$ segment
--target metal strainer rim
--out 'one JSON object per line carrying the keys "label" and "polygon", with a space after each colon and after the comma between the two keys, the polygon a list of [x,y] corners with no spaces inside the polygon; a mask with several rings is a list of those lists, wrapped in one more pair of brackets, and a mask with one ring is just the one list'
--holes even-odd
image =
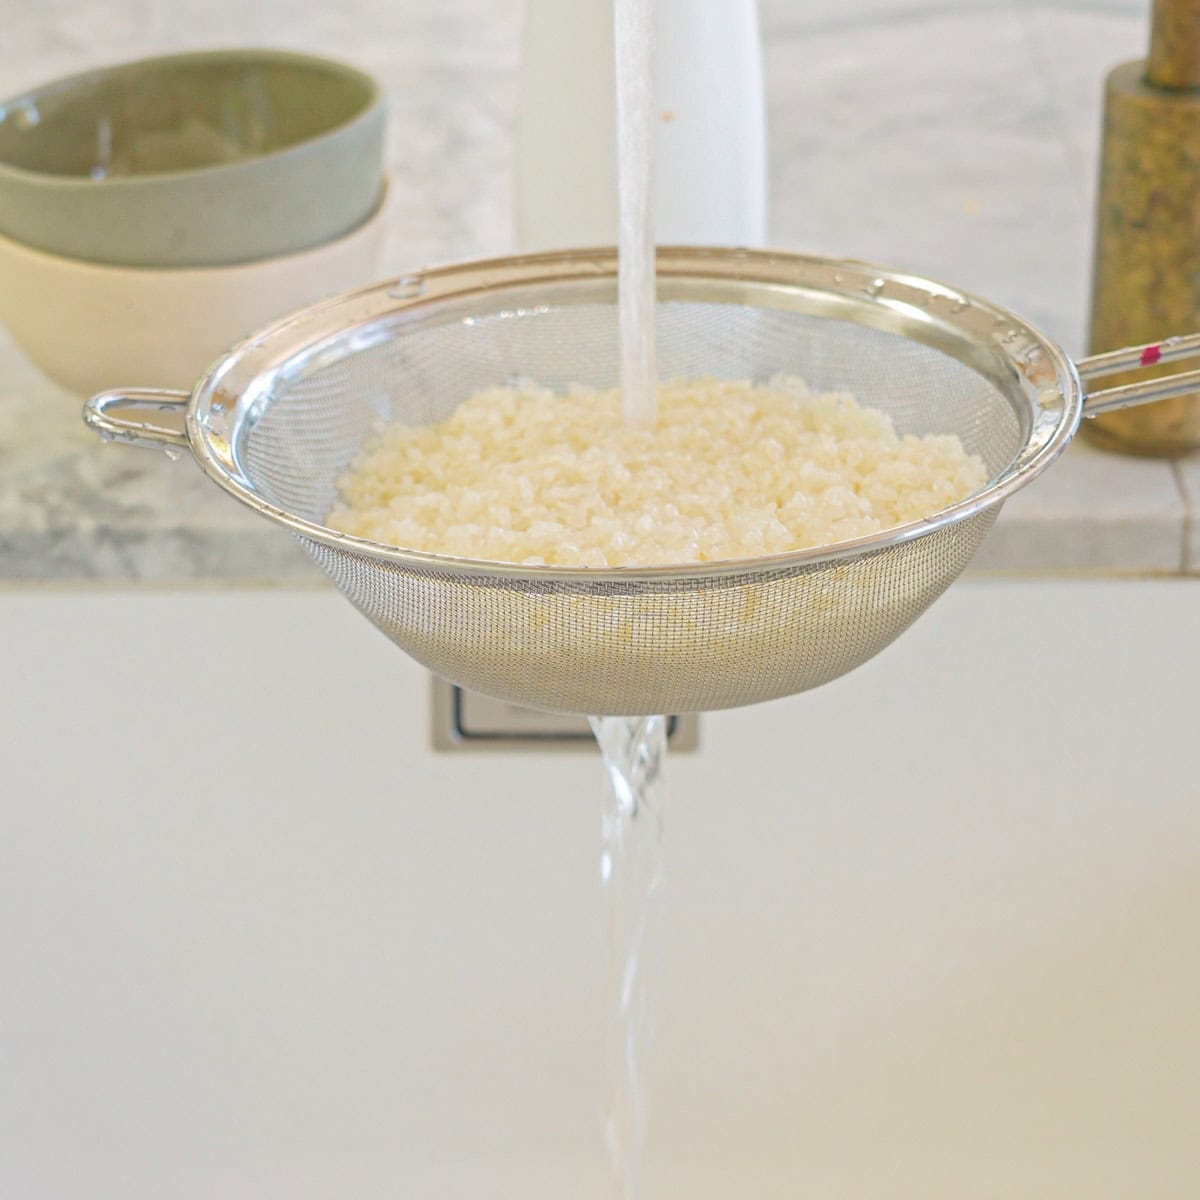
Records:
{"label": "metal strainer rim", "polygon": [[[776,251],[698,247],[658,247],[658,278],[749,282],[809,296],[827,295],[830,315],[838,315],[852,303],[882,329],[915,322],[906,337],[924,320],[930,331],[955,329],[1016,369],[1014,354],[979,337],[979,316],[1015,335],[1007,339],[1038,350],[1037,375],[1054,421],[1032,454],[1021,456],[980,491],[926,519],[835,544],[754,557],[685,564],[596,567],[519,564],[438,554],[388,545],[342,533],[271,504],[244,477],[234,455],[233,438],[247,408],[269,391],[269,381],[303,352],[311,354],[354,329],[392,313],[500,291],[580,280],[616,279],[617,257],[614,248],[605,247],[467,261],[426,269],[330,298],[275,322],[228,351],[193,388],[184,424],[191,453],[206,474],[235,498],[304,539],[412,570],[528,584],[674,582],[804,568],[839,559],[855,558],[918,538],[1000,504],[1051,465],[1069,444],[1082,416],[1084,390],[1075,364],[1056,343],[1011,311],[964,291],[921,276],[870,263]],[[940,311],[918,314],[917,297],[923,306],[940,305]],[[823,273],[828,276],[826,287],[810,279]],[[1019,368],[1033,382],[1028,364]]]}

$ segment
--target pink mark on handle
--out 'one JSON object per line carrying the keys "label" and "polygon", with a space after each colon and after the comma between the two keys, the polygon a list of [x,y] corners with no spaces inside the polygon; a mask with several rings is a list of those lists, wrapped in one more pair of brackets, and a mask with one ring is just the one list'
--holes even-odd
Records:
{"label": "pink mark on handle", "polygon": [[1153,345],[1145,348],[1141,355],[1140,361],[1142,366],[1150,366],[1158,363],[1162,356],[1161,345]]}

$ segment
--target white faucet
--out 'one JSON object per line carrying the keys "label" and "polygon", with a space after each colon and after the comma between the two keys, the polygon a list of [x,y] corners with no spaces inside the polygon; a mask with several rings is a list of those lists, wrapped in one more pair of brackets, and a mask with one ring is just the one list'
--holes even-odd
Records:
{"label": "white faucet", "polygon": [[[656,0],[654,21],[656,62],[655,233],[660,244],[762,245],[766,240],[768,205],[766,126],[758,0]],[[516,241],[520,249],[614,244],[617,236],[613,0],[526,0],[515,158]]]}

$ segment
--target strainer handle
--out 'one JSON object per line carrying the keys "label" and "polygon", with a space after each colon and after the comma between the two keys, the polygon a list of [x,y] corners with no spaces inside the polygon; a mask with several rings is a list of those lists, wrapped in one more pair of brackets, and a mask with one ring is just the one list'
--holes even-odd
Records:
{"label": "strainer handle", "polygon": [[[1161,341],[1095,355],[1081,360],[1076,365],[1084,384],[1094,379],[1118,373],[1148,368],[1159,364],[1200,356],[1200,333],[1165,339]],[[1086,395],[1083,415],[1091,418],[1102,413],[1200,391],[1200,369],[1158,377],[1094,392]]]}
{"label": "strainer handle", "polygon": [[89,398],[83,405],[83,421],[105,440],[161,450],[165,446],[188,447],[187,435],[182,428],[146,420],[135,420],[117,415],[117,409],[142,413],[174,413],[181,419],[190,399],[189,393],[163,389],[129,389],[108,390]]}

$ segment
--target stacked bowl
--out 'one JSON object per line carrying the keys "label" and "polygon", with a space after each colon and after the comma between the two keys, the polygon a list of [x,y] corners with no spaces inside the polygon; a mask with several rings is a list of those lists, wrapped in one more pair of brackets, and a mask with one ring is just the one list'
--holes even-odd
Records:
{"label": "stacked bowl", "polygon": [[24,352],[51,378],[75,392],[90,393],[138,379],[155,386],[188,389],[216,357],[246,335],[293,309],[373,280],[386,228],[388,185],[383,166],[386,105],[376,81],[356,69],[323,58],[272,50],[235,50],[166,56],[97,70],[35,88],[0,104],[0,317]]}

